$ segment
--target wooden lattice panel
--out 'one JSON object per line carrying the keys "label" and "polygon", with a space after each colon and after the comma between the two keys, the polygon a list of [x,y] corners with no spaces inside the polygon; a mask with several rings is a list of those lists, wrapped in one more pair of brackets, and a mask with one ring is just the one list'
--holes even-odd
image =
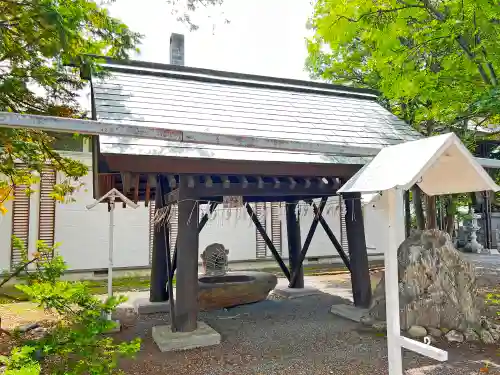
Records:
{"label": "wooden lattice panel", "polygon": [[347,238],[346,221],[345,216],[346,218],[346,210],[345,201],[341,198],[343,197],[339,196],[339,200],[340,224],[340,235],[341,239],[340,243],[345,253],[348,254],[348,242]]}
{"label": "wooden lattice panel", "polygon": [[[22,185],[18,185],[14,187],[14,196],[12,212],[12,236],[16,237],[22,241],[25,250],[28,250],[29,228],[30,204],[30,198],[25,191],[28,186]],[[22,250],[14,246],[14,242],[12,239],[11,246],[11,270],[14,270],[15,266],[21,261],[23,257]]]}
{"label": "wooden lattice panel", "polygon": [[152,264],[152,260],[154,241],[154,233],[155,229],[154,226],[155,209],[155,204],[154,200],[150,200],[152,201],[149,201],[149,262],[150,266]]}
{"label": "wooden lattice panel", "polygon": [[169,238],[172,257],[174,251],[178,233],[178,208],[177,204],[173,204],[171,210],[170,219],[168,227],[169,227]]}
{"label": "wooden lattice panel", "polygon": [[281,202],[271,202],[271,239],[278,253],[282,256],[282,233],[281,210]]}
{"label": "wooden lattice panel", "polygon": [[50,195],[56,182],[56,172],[53,168],[47,167],[42,170],[40,178],[40,191],[39,214],[39,222],[38,239],[42,241],[49,246],[54,246],[55,230],[55,218],[56,202]]}
{"label": "wooden lattice panel", "polygon": [[[263,238],[256,228],[255,230],[256,236],[256,258],[267,258],[267,246]],[[266,203],[255,203],[255,211],[254,209],[255,214],[264,228],[266,228]]]}

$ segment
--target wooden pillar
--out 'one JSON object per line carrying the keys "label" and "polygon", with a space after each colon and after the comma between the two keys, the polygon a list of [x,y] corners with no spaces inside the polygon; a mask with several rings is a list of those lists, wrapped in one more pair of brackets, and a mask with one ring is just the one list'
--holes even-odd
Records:
{"label": "wooden pillar", "polygon": [[360,193],[347,193],[343,195],[345,200],[346,208],[346,216],[345,218],[348,244],[350,257],[351,273],[351,279],[354,302],[355,306],[365,308],[369,307],[371,300],[371,288],[368,259],[366,244]]}
{"label": "wooden pillar", "polygon": [[411,219],[410,198],[410,193],[408,189],[404,194],[404,199],[405,219],[405,232],[406,238],[410,237],[411,231]]}
{"label": "wooden pillar", "polygon": [[[151,271],[150,278],[150,302],[162,302],[168,300],[168,294],[166,288],[167,279],[166,246],[168,246],[168,237],[165,238],[163,228],[155,227],[154,230]],[[161,192],[160,181],[157,179],[155,199],[155,208],[156,212],[164,206],[160,195],[165,192]],[[165,229],[168,236],[168,231],[166,227]]]}
{"label": "wooden pillar", "polygon": [[[286,212],[287,234],[289,258],[289,267],[292,272],[295,270],[300,260],[300,255],[302,246],[301,242],[300,221],[296,211],[298,202],[286,204]],[[301,266],[297,272],[298,274],[293,285],[289,286],[292,288],[304,288],[304,276],[303,267]]]}
{"label": "wooden pillar", "polygon": [[181,175],[179,185],[178,220],[177,253],[176,288],[176,330],[179,332],[191,332],[197,329],[198,303],[198,257],[199,235],[198,231],[199,215],[199,206],[195,198],[190,193],[191,188],[188,185],[188,176]]}

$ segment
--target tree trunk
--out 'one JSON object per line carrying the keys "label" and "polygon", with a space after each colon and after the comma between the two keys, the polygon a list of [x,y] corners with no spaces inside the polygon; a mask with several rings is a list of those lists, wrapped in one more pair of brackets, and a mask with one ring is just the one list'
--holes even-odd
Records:
{"label": "tree trunk", "polygon": [[412,200],[414,207],[416,218],[417,227],[420,231],[421,230],[425,229],[425,220],[422,203],[422,194],[421,189],[417,186],[419,185],[414,185],[412,189]]}
{"label": "tree trunk", "polygon": [[437,229],[437,216],[436,201],[436,197],[434,196],[426,196],[426,229]]}
{"label": "tree trunk", "polygon": [[453,196],[454,195],[448,195],[446,201],[446,209],[445,228],[446,232],[451,236],[453,236],[454,229],[455,211],[455,200]]}

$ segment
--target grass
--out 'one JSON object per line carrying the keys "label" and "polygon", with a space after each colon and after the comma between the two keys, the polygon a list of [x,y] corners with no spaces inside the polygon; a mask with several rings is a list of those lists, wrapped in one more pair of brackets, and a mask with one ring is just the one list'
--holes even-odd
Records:
{"label": "grass", "polygon": [[[129,276],[125,277],[118,277],[113,279],[113,291],[118,292],[137,291],[148,290],[150,286],[150,281],[149,276]],[[309,276],[314,276],[348,272],[347,268],[342,264],[324,264],[308,265],[304,266],[304,275]],[[10,285],[0,288],[0,304],[27,301],[27,296],[25,295],[13,285]],[[91,293],[98,295],[107,293],[107,278],[100,280],[90,280],[86,281]],[[283,277],[283,273],[279,267],[271,267],[267,268],[259,269],[260,271],[272,273],[279,277]],[[384,264],[380,262],[371,262],[370,267],[377,267]],[[248,271],[255,271],[255,269],[248,269]],[[174,284],[175,286],[175,277]]]}
{"label": "grass", "polygon": [[[326,264],[305,265],[303,268],[305,276],[316,276],[332,274],[339,273],[347,273],[348,270],[343,263],[338,263],[332,264],[324,263]],[[260,271],[272,273],[280,277],[283,277],[283,273],[279,267],[270,267],[266,268],[258,269]],[[383,261],[372,261],[368,263],[370,268],[376,268],[383,267]],[[255,271],[255,269],[247,269],[247,271]]]}
{"label": "grass", "polygon": [[[139,291],[149,289],[150,283],[149,276],[129,276],[125,277],[113,278],[113,291],[116,292]],[[15,287],[15,285],[10,285],[0,288],[0,304],[3,304],[28,300],[27,296]],[[102,280],[88,280],[86,282],[92,294],[107,294],[107,279]],[[174,279],[174,286],[175,284],[175,277]]]}

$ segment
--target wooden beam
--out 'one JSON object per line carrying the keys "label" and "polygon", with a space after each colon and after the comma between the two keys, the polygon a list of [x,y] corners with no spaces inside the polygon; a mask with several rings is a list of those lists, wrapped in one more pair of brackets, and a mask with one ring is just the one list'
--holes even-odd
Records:
{"label": "wooden beam", "polygon": [[304,184],[296,184],[292,190],[289,183],[268,182],[260,181],[262,182],[252,183],[248,182],[247,187],[244,187],[242,183],[233,183],[229,184],[213,183],[213,187],[208,187],[204,184],[198,184],[192,189],[194,194],[202,198],[207,197],[238,196],[251,197],[255,196],[264,197],[272,197],[279,196],[283,197],[290,196],[316,196],[335,195],[337,190],[338,186],[326,185],[321,182],[316,181],[308,186]]}
{"label": "wooden beam", "polygon": [[326,233],[328,237],[332,243],[342,259],[347,269],[351,271],[350,261],[348,257],[344,251],[340,243],[339,243],[330,227],[322,215],[319,215],[319,212],[317,205],[312,201],[308,202],[312,207],[315,214],[319,216],[319,221]]}
{"label": "wooden beam", "polygon": [[296,269],[292,270],[293,274],[288,287],[292,288],[295,284],[299,276],[300,276],[299,267],[302,267],[303,262],[305,258],[315,232],[320,218],[325,206],[327,202],[327,198],[322,198],[319,208],[319,215],[315,215],[311,224],[310,229],[298,258],[296,266]]}
{"label": "wooden beam", "polygon": [[193,189],[188,187],[189,183],[188,175],[181,175],[179,185],[178,222],[178,226],[177,247],[178,245],[177,260],[176,291],[176,313],[177,317],[176,330],[180,332],[191,332],[195,331],[197,327],[198,308],[198,256],[199,238],[198,234],[199,214],[199,203],[196,201],[197,197],[191,194]]}
{"label": "wooden beam", "polygon": [[292,202],[294,203],[287,204],[285,209],[286,213],[287,236],[289,259],[289,264],[290,270],[296,270],[298,274],[293,285],[290,285],[290,288],[304,288],[304,274],[302,265],[299,265],[299,261],[302,244],[301,241],[300,220],[297,214],[297,202]]}
{"label": "wooden beam", "polygon": [[250,205],[251,204],[246,204],[246,209],[248,214],[259,232],[263,238],[274,257],[281,269],[287,279],[290,280],[290,272],[276,249],[273,243],[267,234],[266,231],[260,222],[257,216],[254,212]]}
{"label": "wooden beam", "polygon": [[[210,202],[209,212],[204,214],[198,226],[198,233],[202,233],[201,232],[205,226],[208,221],[209,217],[209,214],[212,214],[214,210],[215,210],[219,203],[217,202]],[[169,280],[173,280],[174,273],[177,267],[177,239],[176,242],[174,249],[173,256],[171,273],[169,279]]]}
{"label": "wooden beam", "polygon": [[410,193],[408,189],[404,194],[405,217],[405,232],[406,238],[410,237],[411,231],[411,219],[410,198]]}
{"label": "wooden beam", "polygon": [[140,155],[101,154],[101,159],[107,163],[109,170],[104,172],[118,172],[126,170],[143,173],[190,174],[241,175],[280,176],[298,177],[305,176],[334,176],[348,179],[352,176],[361,168],[363,164],[303,163],[292,163],[268,161],[243,161],[212,159],[169,157],[162,156]]}
{"label": "wooden beam", "polygon": [[121,136],[187,143],[230,146],[247,148],[270,149],[299,152],[310,152],[339,155],[374,156],[380,152],[380,148],[350,145],[340,143],[324,142],[306,142],[302,141],[250,136],[241,136],[208,132],[181,131],[176,129],[169,129],[165,127],[157,127],[137,125],[132,122],[124,123],[54,117],[50,116],[28,115],[9,112],[0,112],[0,126],[11,128],[27,128],[50,131],[97,135]]}
{"label": "wooden beam", "polygon": [[[162,302],[167,301],[168,297],[166,289],[167,277],[166,248],[168,244],[164,235],[163,230],[159,230],[159,228],[155,228],[154,231],[153,243],[152,260],[150,279],[150,302]],[[164,207],[163,204],[161,187],[158,181],[157,184],[157,191],[155,197],[155,208],[156,212]]]}
{"label": "wooden beam", "polygon": [[150,199],[151,192],[151,188],[149,178],[148,178],[146,182],[145,198],[144,203],[145,201],[145,207],[148,207]]}
{"label": "wooden beam", "polygon": [[134,200],[133,198],[134,203],[137,203],[139,200],[139,194],[140,178],[140,174],[134,174],[133,178],[134,184]]}
{"label": "wooden beam", "polygon": [[[166,272],[168,276],[167,285],[166,285],[170,308],[170,314],[171,328],[172,332],[176,332],[177,327],[176,324],[176,315],[174,299],[173,290],[172,270],[170,242],[169,235],[169,231],[167,227],[167,221],[161,228],[162,233],[164,237],[164,242],[166,246]],[[168,190],[165,188],[166,184],[164,177],[160,175],[159,182],[159,189],[163,208],[166,206],[165,196],[163,192]],[[171,207],[169,205],[168,209],[170,214]]]}
{"label": "wooden beam", "polygon": [[361,193],[347,193],[343,195],[346,206],[346,214],[345,218],[348,244],[349,248],[351,271],[351,279],[354,301],[355,306],[359,307],[368,308],[371,301],[371,288],[369,268],[365,236],[364,224],[361,203]]}

